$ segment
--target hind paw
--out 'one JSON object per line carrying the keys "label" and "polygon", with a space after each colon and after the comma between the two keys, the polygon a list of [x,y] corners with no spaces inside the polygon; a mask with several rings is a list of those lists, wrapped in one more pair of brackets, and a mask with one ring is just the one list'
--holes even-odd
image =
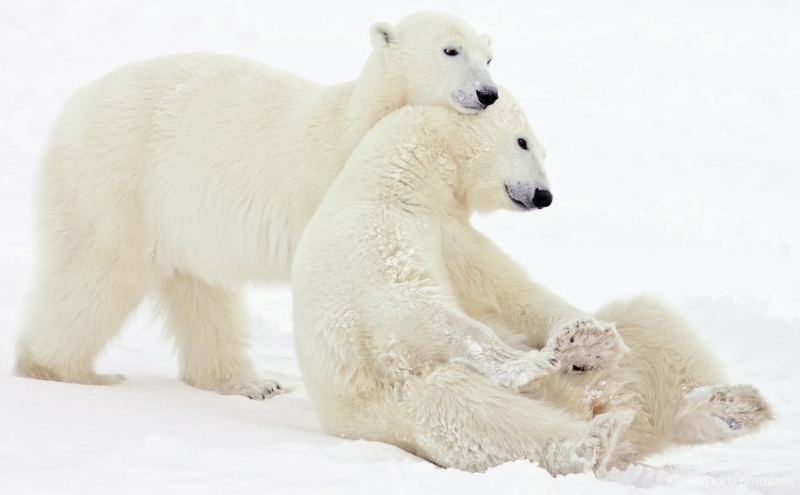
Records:
{"label": "hind paw", "polygon": [[749,385],[736,385],[714,387],[708,399],[708,414],[722,423],[730,432],[734,436],[751,433],[758,430],[764,423],[772,418],[772,411],[757,389]]}
{"label": "hind paw", "polygon": [[596,417],[591,421],[588,433],[584,441],[576,451],[577,455],[586,459],[590,464],[595,472],[601,472],[606,470],[609,461],[615,449],[619,435],[630,425],[634,417],[634,412],[629,410],[621,409],[616,411],[603,414]]}
{"label": "hind paw", "polygon": [[277,382],[270,380],[254,380],[252,381],[247,381],[231,385],[229,395],[240,395],[245,396],[253,400],[262,400],[276,396],[284,393],[285,391]]}
{"label": "hind paw", "polygon": [[15,374],[20,377],[79,384],[113,386],[127,383],[127,379],[124,375],[118,374],[98,374],[91,370],[73,371],[69,372],[61,371],[56,371],[55,367],[49,367],[41,365],[35,362],[27,356],[23,356],[18,358],[15,369]]}
{"label": "hind paw", "polygon": [[625,409],[617,409],[617,410],[599,415],[590,422],[574,437],[561,445],[561,461],[556,463],[554,474],[565,474],[592,471],[599,473],[605,471],[608,467],[609,462],[615,454],[619,436],[627,429],[633,420],[635,412]]}
{"label": "hind paw", "polygon": [[771,409],[758,390],[749,385],[718,385],[698,388],[687,394],[681,407],[676,435],[681,443],[710,443],[730,440],[736,437],[756,432],[774,417]]}

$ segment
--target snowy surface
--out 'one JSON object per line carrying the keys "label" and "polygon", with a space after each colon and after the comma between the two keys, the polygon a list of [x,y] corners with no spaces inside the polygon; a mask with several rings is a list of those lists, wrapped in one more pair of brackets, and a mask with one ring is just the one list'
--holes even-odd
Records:
{"label": "snowy surface", "polygon": [[[325,2],[0,1],[0,493],[151,493],[632,493],[800,493],[800,375],[797,370],[800,333],[800,6],[797,2],[690,1],[632,2],[553,1]],[[525,266],[534,277],[588,310],[608,300],[645,291],[660,294],[687,315],[725,362],[732,382],[753,382],[769,398],[780,418],[765,433],[728,444],[676,450],[601,479],[589,474],[554,478],[529,462],[508,463],[481,475],[441,469],[385,444],[341,440],[323,434],[302,388],[292,347],[290,295],[286,289],[253,289],[250,299],[258,363],[266,374],[298,388],[264,403],[198,391],[176,380],[177,366],[146,305],[137,314],[98,364],[99,371],[127,374],[130,384],[112,389],[12,378],[13,342],[34,264],[31,205],[37,161],[60,105],[76,88],[126,62],[183,51],[213,51],[240,54],[327,84],[356,78],[369,51],[367,29],[374,20],[394,21],[425,8],[453,13],[494,38],[494,78],[516,94],[546,147],[555,200],[549,209],[531,214],[498,213],[475,223]],[[793,488],[764,486],[793,482]]]}

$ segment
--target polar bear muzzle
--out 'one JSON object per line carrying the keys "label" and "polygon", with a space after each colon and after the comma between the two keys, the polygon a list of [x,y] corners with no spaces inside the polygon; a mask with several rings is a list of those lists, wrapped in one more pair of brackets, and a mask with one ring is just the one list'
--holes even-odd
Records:
{"label": "polar bear muzzle", "polygon": [[479,112],[485,109],[496,102],[499,98],[498,88],[492,84],[483,84],[476,91],[468,90],[459,90],[454,93],[454,100],[464,109]]}
{"label": "polar bear muzzle", "polygon": [[537,183],[517,182],[513,183],[506,182],[505,186],[508,197],[515,205],[524,210],[539,209],[545,208],[551,204],[553,197],[549,190]]}

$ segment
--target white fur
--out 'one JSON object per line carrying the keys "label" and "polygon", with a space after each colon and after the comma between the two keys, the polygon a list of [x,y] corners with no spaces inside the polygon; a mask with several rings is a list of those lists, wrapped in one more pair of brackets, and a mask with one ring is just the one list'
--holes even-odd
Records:
{"label": "white fur", "polygon": [[[768,407],[752,388],[737,393],[749,401],[745,407],[705,407],[717,394],[706,394],[691,406],[679,406],[689,388],[721,382],[717,365],[685,323],[663,307],[646,299],[609,305],[593,319],[525,277],[524,271],[469,225],[472,210],[516,209],[503,186],[511,179],[548,183],[542,166],[543,152],[514,99],[505,90],[500,101],[479,115],[461,115],[434,107],[405,107],[388,116],[364,137],[304,231],[293,263],[294,325],[297,351],[307,390],[325,430],[333,435],[389,442],[443,466],[479,471],[516,458],[536,461],[554,474],[603,470],[609,466],[633,462],[670,444],[718,440],[722,435],[699,437],[691,425],[714,414],[728,419],[713,418],[715,428],[735,420],[755,431],[770,417]],[[536,144],[529,152],[519,149],[519,137]],[[552,367],[544,365],[555,356],[561,362]]]}
{"label": "white fur", "polygon": [[[509,179],[546,183],[540,145],[526,151],[517,144],[519,138],[538,143],[517,105],[506,91],[502,99],[479,116],[466,116],[435,107],[406,107],[390,115],[368,133],[334,183],[301,238],[293,266],[294,315],[297,350],[308,392],[326,431],[338,435],[393,443],[442,465],[478,471],[518,457],[538,461],[556,474],[604,468],[621,429],[632,419],[629,413],[615,412],[586,422],[563,413],[555,405],[523,397],[514,391],[556,370],[550,350],[521,352],[506,345],[489,326],[465,314],[463,292],[470,292],[492,305],[517,304],[518,299],[504,300],[505,289],[475,290],[474,284],[528,283],[516,274],[512,263],[469,225],[469,214],[476,209],[516,208],[504,189]],[[542,289],[530,302],[530,316],[550,329],[570,308]]]}
{"label": "white fur", "polygon": [[[166,332],[175,340],[183,381],[200,388],[261,398],[280,390],[274,382],[261,380],[250,361],[247,321],[241,288],[248,282],[286,281],[299,235],[358,142],[380,118],[407,103],[440,105],[470,114],[478,111],[474,99],[457,96],[492,84],[486,62],[491,56],[490,45],[463,22],[446,14],[422,13],[408,17],[395,26],[378,22],[370,30],[374,50],[358,80],[326,87],[240,57],[210,54],[177,55],[128,65],[79,90],[64,106],[43,159],[38,200],[39,265],[17,349],[17,373],[22,376],[89,384],[116,384],[125,380],[120,375],[96,375],[92,362],[147,293],[155,294],[161,311],[166,315]],[[462,47],[458,57],[449,57],[442,51],[449,45]]]}

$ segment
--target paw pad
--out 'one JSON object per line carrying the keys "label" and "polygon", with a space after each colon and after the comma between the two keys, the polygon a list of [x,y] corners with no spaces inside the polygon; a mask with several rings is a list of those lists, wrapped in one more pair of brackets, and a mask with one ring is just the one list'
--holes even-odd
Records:
{"label": "paw pad", "polygon": [[603,369],[616,366],[622,355],[628,350],[615,328],[614,324],[600,322],[593,319],[581,319],[566,325],[557,333],[550,338],[545,349],[551,350],[564,365],[563,369],[565,373],[574,374],[585,373],[593,369]]}

